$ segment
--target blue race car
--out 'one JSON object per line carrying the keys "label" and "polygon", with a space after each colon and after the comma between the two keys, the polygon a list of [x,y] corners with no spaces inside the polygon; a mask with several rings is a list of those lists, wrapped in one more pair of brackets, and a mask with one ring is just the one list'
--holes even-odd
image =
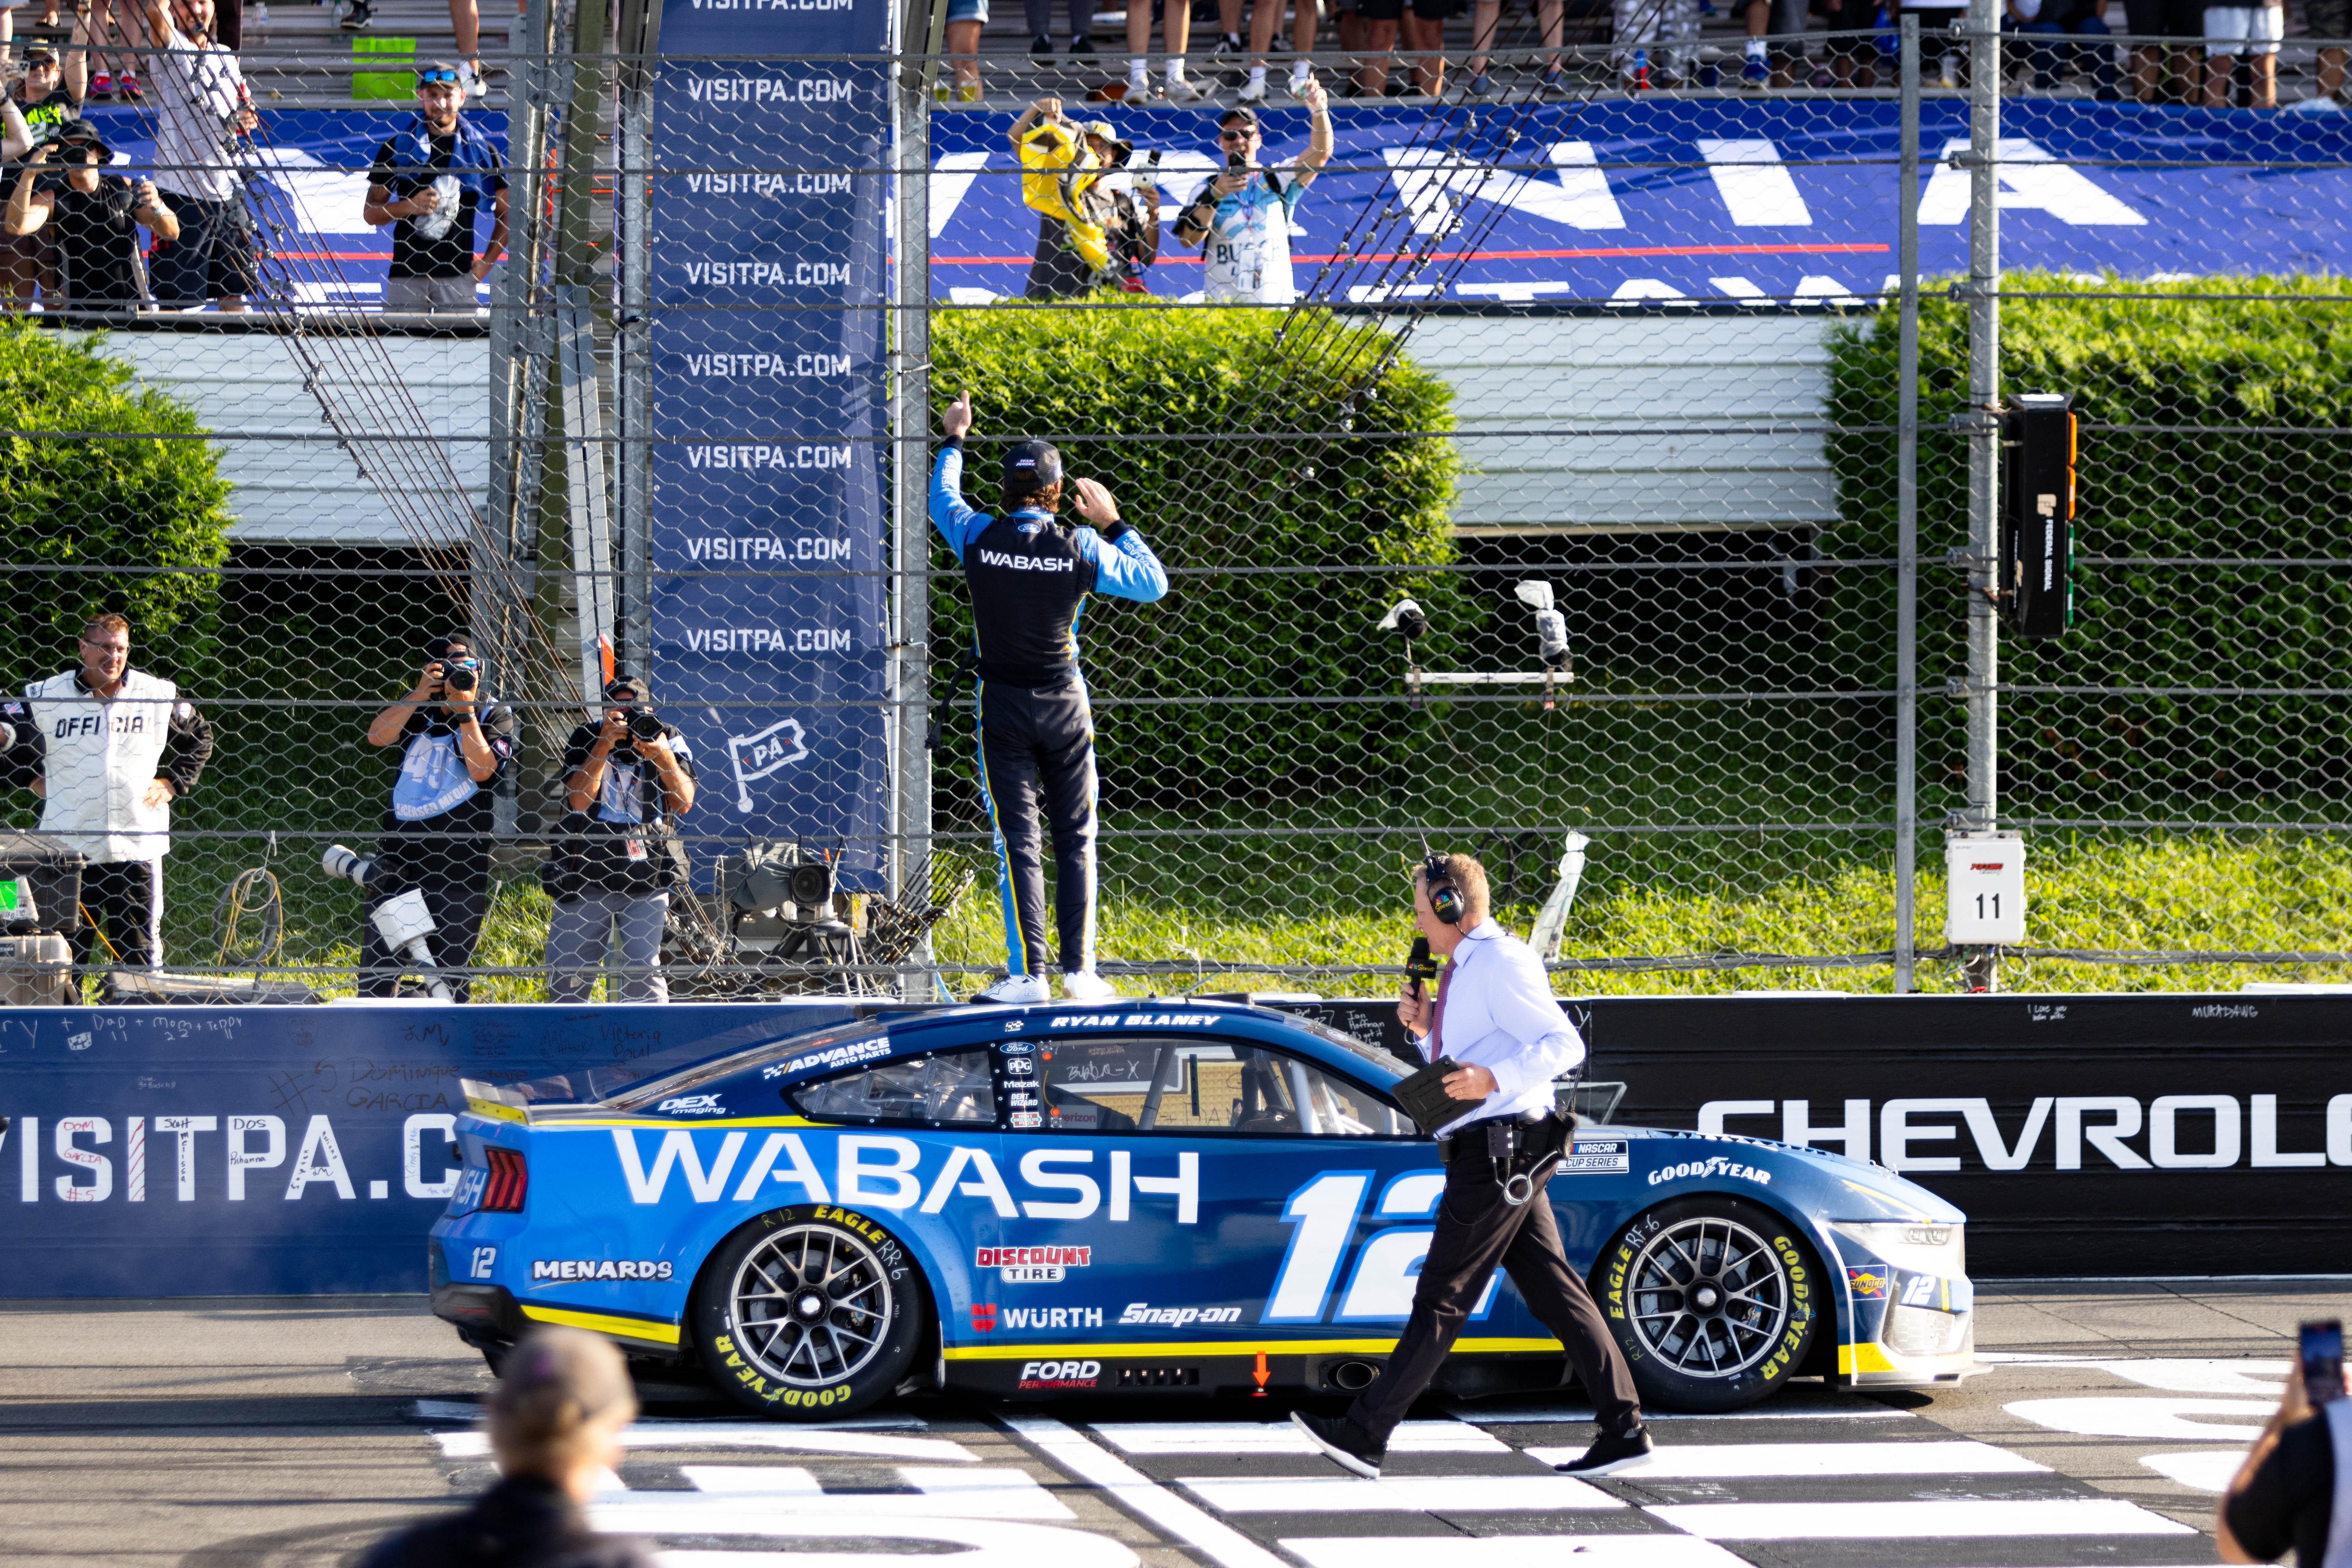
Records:
{"label": "blue race car", "polygon": [[[908,1012],[779,1038],[579,1103],[472,1083],[457,1134],[465,1170],[429,1246],[434,1310],[493,1361],[535,1321],[593,1329],[634,1356],[693,1363],[743,1405],[786,1420],[836,1417],[921,1385],[1018,1398],[1094,1393],[1351,1392],[1367,1384],[1405,1321],[1444,1183],[1434,1150],[1389,1098],[1406,1068],[1388,1054],[1307,1019],[1244,1004],[1154,1000]],[[1548,1188],[1572,1264],[1584,1270],[1650,1405],[1696,1412],[1746,1407],[1806,1373],[1872,1387],[1950,1383],[1972,1370],[1972,1304],[1958,1210],[1879,1166],[1767,1141],[1603,1124],[1580,1129]],[[1461,1396],[1549,1389],[1564,1380],[1561,1351],[1499,1274],[1480,1300],[1438,1386]]]}

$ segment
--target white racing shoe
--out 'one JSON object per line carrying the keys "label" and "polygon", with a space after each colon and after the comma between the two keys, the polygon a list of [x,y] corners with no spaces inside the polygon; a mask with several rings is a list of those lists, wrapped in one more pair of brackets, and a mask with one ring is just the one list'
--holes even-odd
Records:
{"label": "white racing shoe", "polygon": [[1011,1004],[1044,1003],[1051,999],[1050,988],[1045,979],[1041,975],[1025,974],[1007,976],[979,993],[972,1000],[979,1003]]}
{"label": "white racing shoe", "polygon": [[1115,999],[1118,994],[1113,985],[1090,970],[1064,973],[1061,989],[1066,999],[1085,1002],[1096,1002]]}

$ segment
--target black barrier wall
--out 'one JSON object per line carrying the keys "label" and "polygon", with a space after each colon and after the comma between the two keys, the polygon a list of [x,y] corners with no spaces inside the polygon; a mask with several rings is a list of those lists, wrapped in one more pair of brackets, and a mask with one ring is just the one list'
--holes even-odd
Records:
{"label": "black barrier wall", "polygon": [[[1614,1121],[1804,1142],[1873,1160],[1947,1197],[1969,1214],[1969,1267],[1976,1278],[2345,1272],[2352,1262],[2352,997],[2189,994],[2143,997],[1610,998],[1566,1005],[1592,1047],[1588,1078],[1627,1086]],[[1404,1048],[1391,1003],[1346,1003],[1309,1009],[1360,1038]]]}
{"label": "black barrier wall", "polygon": [[[1593,1044],[1591,1079],[1626,1085],[1615,1121],[1803,1142],[1875,1160],[1950,1199],[1969,1214],[1969,1266],[1977,1278],[2343,1272],[2352,1263],[2352,997],[1607,999],[1565,1005]],[[154,1296],[421,1289],[425,1234],[455,1181],[441,1153],[462,1101],[459,1076],[511,1083],[562,1073],[580,1094],[847,1016],[843,1003],[588,1007],[0,1009],[0,1212],[10,1218],[0,1297]],[[1300,1010],[1402,1054],[1391,1002],[1343,1001]]]}

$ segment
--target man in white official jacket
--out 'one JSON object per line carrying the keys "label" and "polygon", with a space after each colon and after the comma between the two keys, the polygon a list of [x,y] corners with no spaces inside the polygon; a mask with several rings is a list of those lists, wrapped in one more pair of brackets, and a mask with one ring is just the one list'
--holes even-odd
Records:
{"label": "man in white official jacket", "polygon": [[154,967],[162,963],[163,860],[170,847],[171,803],[193,790],[215,747],[210,725],[171,681],[130,667],[130,626],[119,614],[92,618],[79,634],[79,666],[27,686],[21,700],[0,703],[0,720],[16,730],[9,770],[46,803],[38,829],[87,856],[80,900],[85,917],[73,938],[76,963],[88,965],[97,942],[104,963]]}

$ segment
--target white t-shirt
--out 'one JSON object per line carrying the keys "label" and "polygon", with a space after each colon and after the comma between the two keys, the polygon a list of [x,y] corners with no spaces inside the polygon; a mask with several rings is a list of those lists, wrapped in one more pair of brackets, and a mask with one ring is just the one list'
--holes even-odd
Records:
{"label": "white t-shirt", "polygon": [[226,203],[237,195],[237,184],[230,164],[232,141],[227,122],[243,102],[241,73],[235,54],[215,43],[199,47],[174,26],[163,48],[149,53],[149,79],[157,94],[155,184],[167,194]]}
{"label": "white t-shirt", "polygon": [[[1305,188],[1294,171],[1253,170],[1244,188],[1217,200],[1204,247],[1204,293],[1206,300],[1287,305],[1295,299],[1289,243],[1289,219]],[[1194,192],[1192,201],[1199,201],[1215,176]]]}

